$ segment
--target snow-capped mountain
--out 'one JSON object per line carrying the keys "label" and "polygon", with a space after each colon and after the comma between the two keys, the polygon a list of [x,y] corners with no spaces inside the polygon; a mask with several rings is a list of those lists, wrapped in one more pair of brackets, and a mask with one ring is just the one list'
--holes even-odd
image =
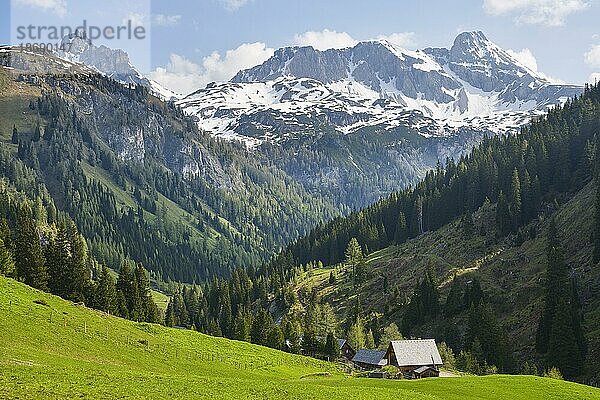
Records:
{"label": "snow-capped mountain", "polygon": [[187,96],[178,103],[187,113],[196,116],[199,127],[221,137],[238,139],[253,145],[309,135],[326,127],[342,133],[352,133],[367,128],[384,131],[403,126],[413,128],[424,136],[450,136],[465,126],[480,131],[499,133],[512,131],[534,116],[582,91],[583,87],[556,83],[526,66],[509,53],[487,39],[482,32],[467,32],[459,34],[450,49],[434,48],[410,51],[383,40],[362,42],[350,48],[320,51],[310,47],[288,47],[277,50],[273,56],[262,64],[240,72],[229,82],[212,84]]}
{"label": "snow-capped mountain", "polygon": [[131,64],[128,53],[121,49],[112,49],[103,45],[97,46],[93,44],[91,40],[87,39],[84,32],[77,31],[62,38],[60,50],[56,51],[57,56],[68,61],[85,65],[100,73],[108,76],[124,84],[128,84],[141,85],[147,87],[153,95],[165,100],[170,100],[176,98],[176,94],[157,82],[144,76]]}

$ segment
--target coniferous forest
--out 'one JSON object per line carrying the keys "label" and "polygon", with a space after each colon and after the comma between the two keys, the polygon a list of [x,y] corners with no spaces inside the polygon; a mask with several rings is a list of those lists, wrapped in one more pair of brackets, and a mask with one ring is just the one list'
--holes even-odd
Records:
{"label": "coniferous forest", "polygon": [[592,180],[597,160],[594,155],[600,120],[598,113],[599,90],[597,86],[588,86],[584,95],[550,111],[547,115],[523,128],[519,135],[489,137],[469,155],[458,160],[446,160],[446,165],[428,173],[424,180],[373,205],[346,217],[337,218],[315,229],[289,247],[292,256],[301,264],[316,259],[328,264],[342,261],[347,243],[354,237],[371,251],[418,236],[424,232],[437,229],[455,218],[474,212],[487,200],[498,205],[496,220],[500,234],[505,235],[516,232],[543,211],[541,207],[554,197],[575,193]]}

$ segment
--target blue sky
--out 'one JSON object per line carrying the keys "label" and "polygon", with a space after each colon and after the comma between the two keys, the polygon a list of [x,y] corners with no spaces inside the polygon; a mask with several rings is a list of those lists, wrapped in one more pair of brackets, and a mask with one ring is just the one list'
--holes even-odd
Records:
{"label": "blue sky", "polygon": [[[360,40],[385,37],[407,48],[438,46],[449,47],[457,33],[467,30],[481,30],[493,41],[502,47],[513,50],[529,64],[537,64],[538,70],[553,78],[572,83],[584,83],[600,71],[600,0],[495,0],[427,1],[373,0],[368,2],[356,0],[189,0],[150,1],[12,0],[11,32],[16,22],[28,21],[38,24],[50,21],[54,24],[62,22],[79,23],[82,18],[93,19],[98,24],[117,24],[132,15],[148,27],[149,35],[146,41],[120,42],[116,47],[124,47],[131,55],[133,62],[156,79],[176,89],[200,87],[212,80],[228,80],[236,71],[262,62],[272,54],[273,49],[286,45],[307,44],[322,48],[346,46]],[[8,0],[2,0],[4,19],[11,8]],[[9,41],[5,24],[0,34],[3,44]]]}

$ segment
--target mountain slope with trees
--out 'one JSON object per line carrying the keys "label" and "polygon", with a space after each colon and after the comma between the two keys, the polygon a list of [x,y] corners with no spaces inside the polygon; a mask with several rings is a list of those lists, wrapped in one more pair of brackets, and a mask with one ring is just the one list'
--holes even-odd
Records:
{"label": "mountain slope with trees", "polygon": [[266,159],[256,159],[243,147],[214,140],[197,129],[195,124],[171,103],[165,103],[150,95],[144,87],[128,87],[88,70],[69,75],[63,68],[44,75],[31,67],[54,61],[51,55],[14,52],[2,52],[2,63],[24,69],[1,69],[0,127],[3,143],[0,153],[0,174],[32,199],[47,197],[53,199],[56,209],[68,213],[87,238],[90,250],[100,262],[118,266],[127,257],[143,263],[158,281],[194,282],[229,274],[234,268],[258,265],[292,238],[302,235],[317,222],[330,218],[342,211],[330,201],[309,192]]}
{"label": "mountain slope with trees", "polygon": [[[493,363],[502,370],[517,371],[523,362],[535,362],[540,368],[558,366],[566,377],[598,382],[597,361],[600,320],[597,316],[598,249],[599,203],[598,175],[600,116],[600,85],[587,87],[584,94],[549,112],[514,136],[488,138],[472,154],[429,173],[422,182],[347,217],[335,219],[290,246],[285,255],[304,267],[295,278],[300,287],[332,305],[341,319],[356,321],[356,315],[362,315],[365,331],[371,330],[377,338],[384,326],[395,321],[405,336],[432,336],[445,341],[457,352],[468,351],[480,363]],[[356,243],[369,258],[356,262]],[[314,269],[317,263],[333,267]]]}

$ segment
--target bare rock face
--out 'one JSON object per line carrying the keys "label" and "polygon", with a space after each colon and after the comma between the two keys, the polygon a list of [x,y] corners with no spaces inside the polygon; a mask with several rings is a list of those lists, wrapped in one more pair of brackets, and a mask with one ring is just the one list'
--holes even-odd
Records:
{"label": "bare rock face", "polygon": [[72,62],[79,63],[91,68],[124,84],[131,84],[143,86],[149,89],[155,96],[168,100],[176,97],[174,93],[142,75],[131,63],[128,55],[123,49],[112,49],[103,45],[97,46],[87,39],[84,32],[78,31],[63,37],[61,44],[61,50],[57,51],[57,56]]}

